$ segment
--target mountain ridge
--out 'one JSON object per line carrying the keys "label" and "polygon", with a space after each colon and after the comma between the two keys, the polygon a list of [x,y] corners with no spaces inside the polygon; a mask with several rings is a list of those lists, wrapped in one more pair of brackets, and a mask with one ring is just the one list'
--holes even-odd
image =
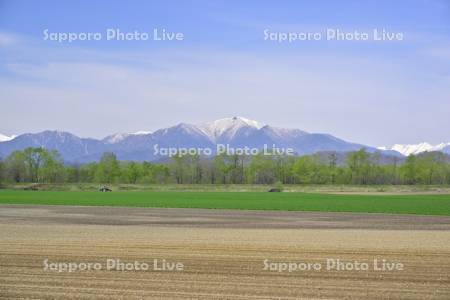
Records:
{"label": "mountain ridge", "polygon": [[405,156],[412,154],[416,155],[420,153],[427,152],[440,151],[447,154],[450,154],[450,142],[446,143],[442,143],[435,145],[425,142],[421,142],[423,143],[413,144],[395,144],[391,147],[378,147],[378,149],[383,150],[391,150],[396,151],[400,153]]}
{"label": "mountain ridge", "polygon": [[215,121],[196,124],[180,123],[170,127],[159,129],[153,132],[117,133],[106,137],[102,139],[82,138],[68,132],[46,130],[39,133],[28,133],[20,135],[8,141],[0,142],[0,157],[5,157],[15,150],[21,150],[27,147],[42,147],[52,150],[57,150],[66,162],[88,162],[98,160],[105,151],[115,152],[119,159],[140,161],[145,160],[154,161],[162,159],[160,154],[154,153],[155,145],[164,148],[208,148],[215,149],[218,144],[225,144],[235,148],[248,147],[260,149],[265,145],[281,148],[291,148],[298,155],[312,154],[321,151],[328,151],[345,152],[358,150],[365,147],[369,152],[381,151],[390,155],[401,155],[400,153],[390,150],[378,150],[374,147],[346,141],[328,134],[318,133],[311,133],[297,129],[280,128],[261,123],[242,117],[221,118]]}

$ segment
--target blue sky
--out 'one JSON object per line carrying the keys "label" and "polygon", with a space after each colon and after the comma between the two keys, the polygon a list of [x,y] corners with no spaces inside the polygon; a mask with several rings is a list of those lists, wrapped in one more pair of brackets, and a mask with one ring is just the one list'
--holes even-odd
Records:
{"label": "blue sky", "polygon": [[[152,130],[182,122],[196,123],[229,116],[239,115],[276,126],[297,128],[312,132],[326,132],[348,140],[376,146],[426,141],[436,143],[450,140],[450,5],[448,1],[74,1],[0,1],[0,133],[15,134],[52,129],[66,130],[81,136],[100,137],[116,132]],[[73,43],[42,40],[45,28],[52,32],[104,32],[109,27],[123,31],[151,32],[155,29],[184,33],[184,41],[77,41]],[[404,34],[403,41],[301,41],[286,43],[264,40],[264,29],[273,32],[323,32],[329,28],[350,32],[371,32],[376,28]]]}

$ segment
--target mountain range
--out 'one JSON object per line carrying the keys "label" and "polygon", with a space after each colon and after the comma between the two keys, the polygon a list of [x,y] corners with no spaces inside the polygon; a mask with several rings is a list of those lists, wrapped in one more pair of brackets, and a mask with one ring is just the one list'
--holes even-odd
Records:
{"label": "mountain range", "polygon": [[[216,149],[217,144],[225,144],[233,148],[239,148],[248,147],[261,149],[265,145],[293,149],[297,155],[309,154],[328,151],[345,152],[358,150],[364,147],[370,152],[379,151],[387,155],[401,156],[403,152],[397,147],[380,149],[360,144],[345,141],[328,134],[318,133],[310,133],[297,129],[280,128],[262,124],[242,117],[230,117],[196,125],[183,123],[167,128],[160,129],[154,132],[143,131],[132,133],[119,133],[108,136],[102,139],[82,138],[68,132],[56,131],[45,131],[38,133],[27,133],[14,137],[0,136],[0,157],[5,157],[15,150],[21,150],[27,147],[43,147],[50,150],[57,150],[66,162],[89,162],[99,160],[105,151],[114,152],[120,160],[152,161],[165,160],[164,156],[154,153],[155,144],[160,148],[205,148]],[[450,144],[442,149],[450,152]]]}
{"label": "mountain range", "polygon": [[377,148],[384,151],[386,150],[390,150],[398,152],[405,156],[407,156],[413,154],[415,155],[420,153],[427,152],[439,151],[448,154],[450,154],[450,143],[441,143],[436,145],[432,145],[428,143],[424,142],[423,143],[415,144],[396,144],[391,147],[379,147]]}

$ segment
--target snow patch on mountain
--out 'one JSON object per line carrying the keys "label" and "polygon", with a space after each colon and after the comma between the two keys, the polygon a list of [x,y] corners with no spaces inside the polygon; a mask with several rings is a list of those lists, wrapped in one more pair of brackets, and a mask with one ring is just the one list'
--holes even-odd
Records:
{"label": "snow patch on mountain", "polygon": [[163,130],[163,134],[166,134],[176,132],[182,133],[194,136],[203,136],[204,132],[197,126],[192,124],[185,123],[181,123],[177,125]]}
{"label": "snow patch on mountain", "polygon": [[295,138],[308,134],[307,132],[297,129],[291,129],[275,127],[267,125],[262,128],[267,134],[273,138],[277,138],[290,139]]}
{"label": "snow patch on mountain", "polygon": [[196,126],[212,141],[215,142],[220,138],[226,137],[226,138],[230,139],[234,137],[238,131],[244,128],[253,128],[257,130],[261,129],[264,125],[261,124],[256,121],[241,117],[234,117],[230,118],[226,118],[220,119],[210,122],[203,123]]}
{"label": "snow patch on mountain", "polygon": [[2,134],[0,134],[0,142],[4,142],[12,140],[17,136],[15,135],[9,136]]}
{"label": "snow patch on mountain", "polygon": [[418,154],[423,152],[440,151],[449,146],[450,146],[450,142],[448,143],[441,143],[436,145],[432,145],[428,143],[424,142],[423,143],[415,144],[396,144],[389,148],[390,147],[378,147],[378,149],[383,150],[393,150],[398,152],[406,156],[413,154]]}
{"label": "snow patch on mountain", "polygon": [[129,136],[131,134],[127,133],[115,133],[117,134],[110,135],[103,139],[104,142],[110,144],[114,144],[119,142],[123,140]]}
{"label": "snow patch on mountain", "polygon": [[103,139],[103,142],[110,144],[113,144],[118,143],[122,141],[130,136],[145,135],[151,134],[151,132],[149,131],[136,131],[138,132],[130,133],[118,133],[108,136]]}
{"label": "snow patch on mountain", "polygon": [[138,132],[130,133],[130,135],[147,135],[153,133],[150,131],[136,131]]}

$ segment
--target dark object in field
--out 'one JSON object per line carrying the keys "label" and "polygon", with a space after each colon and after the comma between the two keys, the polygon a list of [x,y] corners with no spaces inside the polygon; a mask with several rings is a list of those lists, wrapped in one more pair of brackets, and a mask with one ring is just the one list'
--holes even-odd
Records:
{"label": "dark object in field", "polygon": [[111,192],[113,191],[109,188],[104,186],[98,190],[101,192]]}
{"label": "dark object in field", "polygon": [[25,190],[30,190],[35,191],[39,190],[38,186],[36,185],[29,185],[31,186],[27,186],[22,189]]}
{"label": "dark object in field", "polygon": [[272,188],[267,191],[269,192],[281,192],[281,189],[277,188]]}

